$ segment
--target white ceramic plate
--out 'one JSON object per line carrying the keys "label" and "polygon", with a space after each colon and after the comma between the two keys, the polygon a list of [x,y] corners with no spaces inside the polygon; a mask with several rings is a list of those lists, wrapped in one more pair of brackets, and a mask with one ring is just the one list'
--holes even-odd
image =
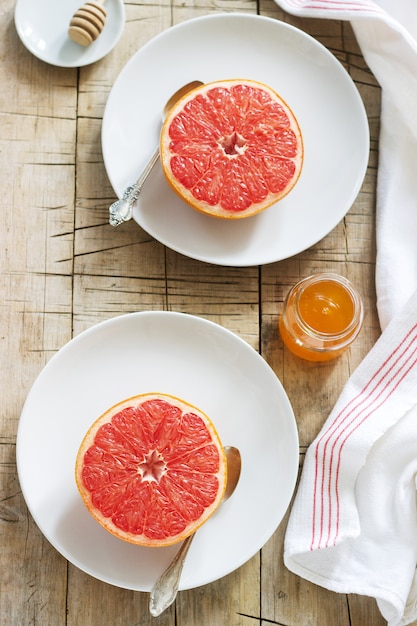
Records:
{"label": "white ceramic plate", "polygon": [[182,85],[197,79],[207,82],[227,78],[246,78],[261,81],[276,89],[292,108],[300,123],[305,142],[305,160],[301,177],[293,191],[280,202],[257,216],[232,222],[209,217],[197,212],[181,201],[169,187],[158,164],[144,188],[132,216],[142,228],[165,245],[192,258],[221,265],[244,266],[263,264],[287,258],[310,247],[332,230],[348,211],[359,191],[367,168],[369,148],[369,131],[365,109],[355,85],[341,64],[325,47],[300,30],[274,19],[248,14],[215,14],[182,23],[165,31],[149,42],[133,56],[119,75],[108,98],[103,119],[102,142],[104,161],[111,184],[120,198],[126,186],[135,180],[158,144],[161,120],[160,113],[169,96]]}
{"label": "white ceramic plate", "polygon": [[128,314],[99,324],[77,336],[59,351],[44,368],[29,393],[20,420],[17,439],[17,466],[23,494],[33,518],[46,537],[65,558],[90,575],[117,586],[148,592],[172,558],[178,547],[144,548],[123,542],[106,531],[90,516],[78,493],[74,476],[76,454],[83,436],[96,417],[115,402],[138,393],[160,391],[182,397],[203,410],[213,419],[224,445],[234,445],[240,449],[242,457],[241,477],[235,493],[198,532],[187,559],[181,581],[182,590],[208,583],[233,571],[254,555],[272,535],[284,516],[294,489],[298,467],[298,436],[293,412],[282,385],[264,359],[244,341],[229,331],[204,319],[184,314],[160,311]]}
{"label": "white ceramic plate", "polygon": [[125,12],[123,0],[106,0],[107,19],[103,30],[97,40],[87,47],[80,46],[72,41],[67,34],[70,21],[75,11],[81,7],[86,0],[67,0],[63,2],[59,0],[17,0],[15,11],[15,24],[20,39],[30,52],[40,59],[50,64],[62,67],[80,67],[94,62],[100,59],[110,52],[118,41],[123,31],[125,19]]}

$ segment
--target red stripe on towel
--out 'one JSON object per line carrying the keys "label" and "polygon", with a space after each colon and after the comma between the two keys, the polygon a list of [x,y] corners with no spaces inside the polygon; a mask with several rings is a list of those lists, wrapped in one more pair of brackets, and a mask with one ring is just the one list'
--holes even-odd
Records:
{"label": "red stripe on towel", "polygon": [[[342,460],[342,452],[351,435],[372,415],[378,410],[395,391],[417,363],[417,356],[413,358],[417,351],[417,323],[407,334],[378,369],[359,393],[340,411],[326,430],[322,434],[315,444],[315,470],[313,496],[313,512],[311,550],[336,543],[340,525],[340,496],[339,489],[340,467]],[[333,520],[333,506],[335,506],[335,520]],[[325,529],[327,529],[327,537],[324,544]],[[340,441],[338,452],[336,448]],[[334,460],[335,455],[337,460],[335,465]]]}
{"label": "red stripe on towel", "polygon": [[306,0],[286,0],[285,4],[291,6],[299,11],[302,9],[308,10],[329,11],[355,11],[362,12],[364,16],[368,15],[372,16],[377,14],[387,16],[386,12],[377,5],[372,2],[368,2],[365,0],[362,2],[358,1],[354,2],[348,2],[344,0],[320,0],[309,2],[304,1]]}

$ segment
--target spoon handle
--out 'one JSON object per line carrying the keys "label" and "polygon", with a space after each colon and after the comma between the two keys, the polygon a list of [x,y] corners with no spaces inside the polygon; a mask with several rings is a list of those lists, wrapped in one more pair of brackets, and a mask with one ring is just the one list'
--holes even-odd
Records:
{"label": "spoon handle", "polygon": [[150,612],[153,617],[159,616],[162,613],[174,602],[177,594],[182,571],[186,556],[195,534],[195,532],[185,539],[175,557],[171,563],[155,584],[150,595]]}
{"label": "spoon handle", "polygon": [[133,214],[133,205],[141,193],[142,187],[159,158],[160,154],[158,147],[153,154],[136,182],[132,185],[127,187],[124,192],[122,198],[112,204],[109,209],[110,216],[109,220],[111,225],[116,227],[122,223],[131,219]]}

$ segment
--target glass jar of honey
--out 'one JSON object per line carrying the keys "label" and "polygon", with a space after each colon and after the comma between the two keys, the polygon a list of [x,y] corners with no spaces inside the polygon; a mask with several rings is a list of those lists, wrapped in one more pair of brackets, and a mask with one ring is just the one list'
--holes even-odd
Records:
{"label": "glass jar of honey", "polygon": [[362,299],[353,285],[345,278],[339,275],[331,273],[320,273],[305,278],[292,287],[285,300],[282,313],[279,322],[279,328],[283,342],[293,353],[302,358],[312,361],[326,361],[337,357],[350,345],[357,336],[362,326],[364,314]]}

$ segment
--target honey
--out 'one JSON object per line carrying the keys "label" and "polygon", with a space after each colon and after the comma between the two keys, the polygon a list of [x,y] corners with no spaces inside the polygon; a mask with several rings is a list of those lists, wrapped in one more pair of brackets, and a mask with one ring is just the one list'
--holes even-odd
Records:
{"label": "honey", "polygon": [[297,283],[287,295],[279,322],[279,327],[282,339],[287,348],[299,357],[312,361],[326,361],[337,357],[352,343],[360,331],[363,321],[363,305],[361,297],[353,285],[345,278],[336,274],[328,273],[323,273],[310,276]]}

